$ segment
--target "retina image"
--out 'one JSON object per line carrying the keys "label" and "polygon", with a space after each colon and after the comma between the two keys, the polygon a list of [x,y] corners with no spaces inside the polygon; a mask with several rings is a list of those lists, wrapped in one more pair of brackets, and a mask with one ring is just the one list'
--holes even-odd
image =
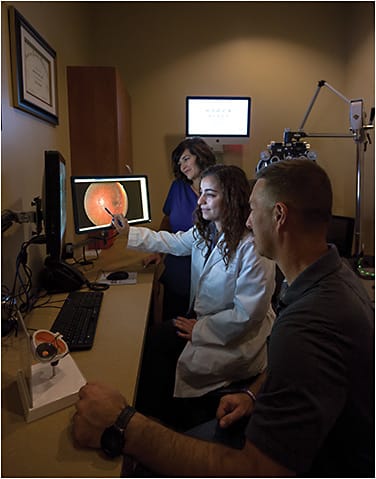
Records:
{"label": "retina image", "polygon": [[92,183],[87,189],[84,196],[84,209],[87,216],[92,223],[97,226],[104,225],[108,225],[112,219],[109,213],[114,214],[122,214],[126,217],[128,210],[128,196],[123,186],[118,182],[105,182],[103,183]]}

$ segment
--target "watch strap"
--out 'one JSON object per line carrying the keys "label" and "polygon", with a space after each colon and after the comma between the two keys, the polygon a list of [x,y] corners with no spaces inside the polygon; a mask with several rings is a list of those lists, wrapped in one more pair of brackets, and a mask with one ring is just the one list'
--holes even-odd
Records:
{"label": "watch strap", "polygon": [[121,454],[124,448],[125,443],[124,432],[130,420],[137,411],[131,406],[126,406],[121,412],[117,418],[114,424],[108,427],[103,431],[100,442],[102,450],[105,454],[111,458],[115,458]]}
{"label": "watch strap", "polygon": [[118,428],[123,431],[125,430],[129,422],[133,416],[136,412],[135,408],[129,405],[128,404],[121,412],[117,418],[114,424],[114,426]]}

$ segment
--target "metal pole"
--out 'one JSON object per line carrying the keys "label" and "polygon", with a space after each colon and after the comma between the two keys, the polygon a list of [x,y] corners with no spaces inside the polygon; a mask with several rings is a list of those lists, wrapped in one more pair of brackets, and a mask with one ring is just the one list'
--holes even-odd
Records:
{"label": "metal pole", "polygon": [[362,254],[361,233],[361,184],[362,178],[361,174],[363,165],[364,153],[361,142],[357,140],[356,145],[356,209],[354,229],[354,246],[355,256],[358,257]]}
{"label": "metal pole", "polygon": [[326,83],[323,80],[318,82],[318,86],[310,103],[304,117],[300,127],[299,126],[299,131],[303,129],[309,115],[315,102],[318,95],[322,86]]}

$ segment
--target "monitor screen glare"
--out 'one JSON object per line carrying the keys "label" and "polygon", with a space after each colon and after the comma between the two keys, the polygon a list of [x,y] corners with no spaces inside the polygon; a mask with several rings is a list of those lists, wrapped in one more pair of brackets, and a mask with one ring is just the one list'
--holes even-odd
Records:
{"label": "monitor screen glare", "polygon": [[130,224],[135,224],[148,222],[151,220],[150,211],[147,176],[82,177],[74,176],[71,179],[74,219],[76,233],[88,233],[98,230],[105,230],[111,227],[112,215],[119,214],[126,216]]}
{"label": "monitor screen glare", "polygon": [[251,101],[250,97],[216,97],[190,96],[186,98],[186,136],[219,137],[229,137],[248,138],[250,130],[250,107]]}

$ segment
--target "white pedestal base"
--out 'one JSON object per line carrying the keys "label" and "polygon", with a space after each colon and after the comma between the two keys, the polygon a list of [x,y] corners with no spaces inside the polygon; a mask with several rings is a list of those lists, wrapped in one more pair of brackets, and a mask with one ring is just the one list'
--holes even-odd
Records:
{"label": "white pedestal base", "polygon": [[69,406],[75,403],[78,398],[78,392],[81,387],[87,383],[70,354],[61,359],[55,369],[55,375],[52,377],[52,365],[44,363],[38,363],[31,366],[31,380],[29,385],[22,370],[18,370],[17,381],[23,407],[26,422],[30,422]]}

